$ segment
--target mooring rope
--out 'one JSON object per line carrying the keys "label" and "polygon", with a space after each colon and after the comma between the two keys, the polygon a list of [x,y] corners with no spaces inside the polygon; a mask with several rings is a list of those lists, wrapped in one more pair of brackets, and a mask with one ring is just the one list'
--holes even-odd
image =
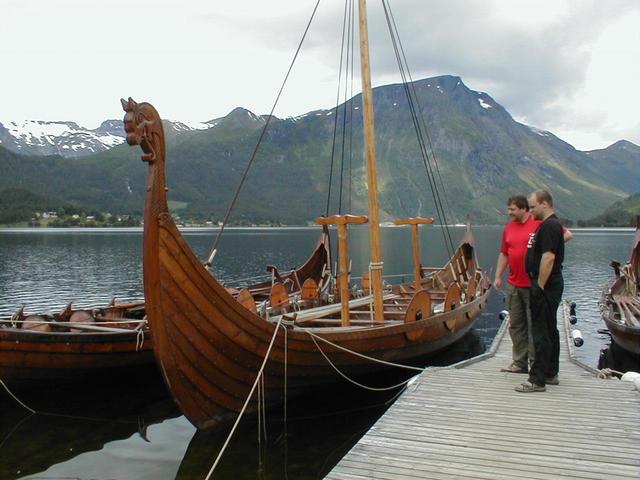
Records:
{"label": "mooring rope", "polygon": [[261,399],[262,405],[261,404],[262,420],[263,432],[264,436],[264,440],[267,441],[268,439],[267,435],[266,422],[266,402],[265,387],[265,383],[264,374],[261,376],[260,387],[262,391],[261,395]]}
{"label": "mooring rope", "polygon": [[18,397],[14,395],[4,382],[0,379],[0,382],[8,394],[18,403],[27,410],[34,414],[37,413],[36,411],[31,408],[21,401]]}
{"label": "mooring rope", "polygon": [[125,420],[116,420],[105,418],[81,416],[79,415],[72,415],[42,411],[38,411],[33,409],[28,406],[15,395],[0,378],[0,383],[7,393],[20,405],[32,414],[71,419],[98,422],[109,422],[121,424],[131,424],[135,422]]}
{"label": "mooring rope", "polygon": [[228,445],[242,417],[243,416],[263,373],[265,367],[279,330],[282,320],[282,316],[277,323],[270,343],[257,376],[241,410],[215,461],[204,480],[209,480],[218,464]]}
{"label": "mooring rope", "polygon": [[145,337],[145,333],[143,329],[139,328],[138,330],[137,328],[136,345],[136,352],[140,351],[142,348],[144,344]]}
{"label": "mooring rope", "polygon": [[618,375],[620,376],[624,375],[624,373],[608,368],[603,368],[598,371],[597,377],[600,379],[606,379],[610,378],[614,375]]}
{"label": "mooring rope", "polygon": [[328,357],[322,350],[312,335],[312,340],[316,346],[318,350],[329,364],[338,374],[351,383],[357,386],[367,390],[374,391],[387,391],[395,389],[403,386],[407,384],[411,379],[411,378],[392,386],[386,387],[373,387],[365,385],[354,380],[349,377],[337,368],[331,361]]}
{"label": "mooring rope", "polygon": [[358,352],[348,349],[332,342],[312,332],[310,329],[299,327],[303,331],[304,331],[312,337],[320,340],[334,347],[351,354],[374,362],[390,366],[408,369],[417,371],[422,372],[426,370],[425,368],[399,364],[382,360],[362,354]]}
{"label": "mooring rope", "polygon": [[287,380],[288,370],[288,332],[287,328],[283,328],[285,333],[284,336],[284,420],[285,432],[286,434],[287,416],[287,404],[288,384]]}

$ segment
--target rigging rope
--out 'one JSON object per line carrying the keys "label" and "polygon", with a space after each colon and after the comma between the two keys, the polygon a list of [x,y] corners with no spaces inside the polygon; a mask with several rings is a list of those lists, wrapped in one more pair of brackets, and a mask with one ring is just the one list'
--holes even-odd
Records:
{"label": "rigging rope", "polygon": [[[332,186],[336,144],[337,130],[339,111],[340,96],[342,79],[342,72],[345,44],[344,40],[347,22],[347,1],[345,1],[342,30],[342,36],[340,56],[338,83],[336,97],[336,104],[335,108],[333,133],[330,168],[328,192],[325,212],[325,216],[329,216],[330,203]],[[340,182],[340,194],[342,189],[342,185]]]}
{"label": "rigging rope", "polygon": [[[353,57],[353,51],[352,36],[353,27],[352,8],[349,8],[348,21],[346,18],[347,2],[345,2],[345,20],[349,25],[347,37],[347,44],[346,48],[347,54],[347,58],[345,64],[345,77],[347,77],[344,87],[344,97],[342,117],[342,133],[341,156],[340,184],[339,201],[339,214],[341,214],[343,205],[344,177],[346,132],[347,126],[346,119],[347,121],[348,92],[349,82],[348,78],[349,74],[349,69],[351,65],[350,61]],[[353,0],[349,0],[348,3],[353,4]],[[352,130],[352,125],[349,126]]]}
{"label": "rigging rope", "polygon": [[220,239],[228,222],[229,217],[232,211],[252,165],[256,157],[258,150],[266,132],[276,107],[282,94],[302,46],[318,8],[320,0],[317,0],[316,4],[306,26],[303,34],[275,100],[254,149],[249,161],[244,171],[239,184],[229,205],[220,229],[213,243],[208,260],[205,264],[208,268],[210,267]]}
{"label": "rigging rope", "polygon": [[450,256],[455,249],[451,236],[445,211],[434,171],[434,167],[432,166],[424,136],[427,137],[432,156],[442,185],[443,194],[446,200],[445,188],[435,159],[435,155],[424,119],[419,113],[421,109],[407,62],[394,19],[387,0],[382,0],[383,7],[399,69],[403,82],[403,87],[406,95],[422,158],[437,212],[442,221],[444,241]]}
{"label": "rigging rope", "polygon": [[351,0],[351,15],[352,19],[351,26],[352,24],[351,33],[351,47],[352,51],[351,58],[351,70],[350,85],[351,85],[349,101],[349,153],[348,157],[349,161],[348,185],[349,189],[348,200],[348,211],[352,213],[352,182],[353,138],[353,104],[354,92],[353,94],[354,86],[354,62],[355,54],[354,56],[355,42],[355,2]]}

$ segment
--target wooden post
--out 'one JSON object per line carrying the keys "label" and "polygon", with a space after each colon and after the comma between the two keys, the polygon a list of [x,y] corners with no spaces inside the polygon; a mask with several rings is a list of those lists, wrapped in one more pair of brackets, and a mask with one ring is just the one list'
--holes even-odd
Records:
{"label": "wooden post", "polygon": [[394,224],[399,225],[410,225],[412,228],[412,246],[414,266],[414,286],[416,291],[421,290],[421,277],[422,279],[420,263],[420,248],[418,226],[422,224],[433,224],[433,218],[414,217],[412,218],[394,220]]}
{"label": "wooden post", "polygon": [[347,224],[360,224],[365,223],[369,220],[366,216],[336,215],[328,217],[321,217],[315,220],[317,224],[324,225],[336,224],[338,229],[339,251],[339,282],[341,305],[341,323],[343,327],[350,326],[349,311],[350,290],[349,285],[349,260],[348,249]]}
{"label": "wooden post", "polygon": [[365,0],[359,0],[359,25],[362,83],[363,111],[363,124],[367,170],[370,227],[371,269],[371,283],[374,300],[374,320],[384,322],[382,286],[383,273],[380,240],[380,231],[377,194],[377,183],[376,156],[374,118],[371,81],[369,51],[368,46],[368,32]]}
{"label": "wooden post", "polygon": [[347,230],[347,226],[344,222],[337,225],[338,231],[339,257],[339,288],[341,304],[341,316],[342,326],[350,326],[349,309],[349,302],[350,298],[349,285],[349,260],[348,251]]}

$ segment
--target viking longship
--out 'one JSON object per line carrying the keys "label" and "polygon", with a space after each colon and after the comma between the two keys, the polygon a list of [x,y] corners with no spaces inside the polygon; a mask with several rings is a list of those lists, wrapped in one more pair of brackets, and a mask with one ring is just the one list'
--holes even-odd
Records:
{"label": "viking longship", "polygon": [[[24,305],[11,316],[0,318],[0,379],[7,381],[13,388],[37,387],[47,383],[71,383],[106,375],[125,377],[140,375],[142,366],[155,370],[155,360],[152,354],[152,341],[149,331],[144,302],[118,303],[114,300],[106,307],[74,308],[70,302],[60,313],[38,313],[26,314]],[[300,267],[281,272],[273,265],[266,266],[270,279],[249,284],[242,280],[226,281],[226,291],[239,301],[249,297],[256,302],[256,307],[267,314],[284,303],[295,302],[299,304],[309,296],[309,284],[313,294],[319,296],[329,289],[330,244],[328,230],[324,228],[310,256]]]}
{"label": "viking longship", "polygon": [[112,304],[103,308],[74,308],[71,303],[59,313],[26,314],[23,307],[10,317],[0,319],[0,379],[17,388],[36,387],[46,384],[66,383],[111,376],[125,376],[133,378],[141,374],[143,369],[155,370],[152,341],[145,316],[144,302],[123,304]]}
{"label": "viking longship", "polygon": [[[262,372],[261,398],[267,403],[275,403],[311,387],[319,388],[340,381],[342,375],[353,378],[406,364],[448,346],[467,333],[486,304],[491,288],[487,273],[480,268],[469,223],[464,237],[446,264],[439,268],[423,268],[420,263],[419,226],[432,223],[432,218],[416,217],[395,220],[396,225],[408,225],[412,230],[413,280],[407,284],[384,285],[378,208],[374,124],[364,1],[360,0],[360,34],[365,152],[368,188],[369,216],[327,215],[317,219],[318,224],[337,228],[339,267],[335,280],[335,289],[328,301],[318,297],[318,286],[308,282],[306,304],[293,307],[285,300],[270,303],[280,309],[259,311],[251,294],[233,295],[216,279],[196,256],[179,231],[168,209],[165,176],[165,140],[160,116],[152,104],[121,100],[125,112],[124,123],[128,145],[139,145],[143,151],[142,160],[148,164],[144,218],[143,260],[144,286],[148,318],[154,341],[154,352],[168,388],[187,418],[199,428],[205,428],[242,409],[256,383],[257,372]],[[371,263],[357,296],[350,282],[347,229],[349,225],[369,223]],[[277,282],[273,287],[272,298],[282,298]],[[254,394],[248,406],[256,409],[259,401]]]}
{"label": "viking longship", "polygon": [[625,350],[636,355],[640,355],[640,215],[636,220],[636,233],[633,241],[630,259],[623,267],[617,262],[612,262],[615,274],[615,279],[609,288],[604,290],[600,303],[603,319],[614,341]]}

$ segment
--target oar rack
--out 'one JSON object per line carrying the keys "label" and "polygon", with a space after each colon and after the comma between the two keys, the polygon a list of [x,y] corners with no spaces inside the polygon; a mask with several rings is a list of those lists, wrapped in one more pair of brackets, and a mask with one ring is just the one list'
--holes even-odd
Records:
{"label": "oar rack", "polygon": [[417,292],[421,289],[422,273],[422,268],[420,262],[420,250],[419,233],[418,229],[419,225],[431,224],[434,222],[434,218],[419,217],[412,217],[404,219],[398,219],[394,221],[394,225],[410,225],[412,228],[412,245],[414,268],[414,285]]}

